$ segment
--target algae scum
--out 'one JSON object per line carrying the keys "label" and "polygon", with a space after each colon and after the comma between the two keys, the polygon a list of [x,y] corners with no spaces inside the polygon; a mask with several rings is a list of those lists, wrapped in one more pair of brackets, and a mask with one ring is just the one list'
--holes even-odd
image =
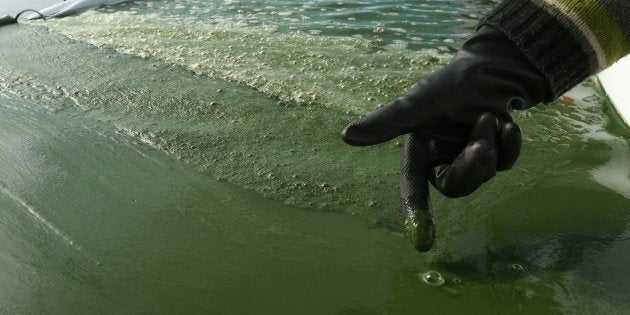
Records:
{"label": "algae scum", "polygon": [[374,148],[352,148],[342,143],[338,134],[345,124],[400,95],[416,81],[444,64],[490,4],[479,1],[418,1],[406,4],[390,1],[148,1],[57,20],[0,28],[0,239],[2,243],[0,281],[0,313],[77,312],[349,313],[494,312],[616,314],[628,311],[630,247],[630,171],[629,132],[609,109],[593,80],[570,92],[575,105],[554,104],[514,114],[525,133],[523,154],[515,169],[499,176],[470,197],[450,201],[433,194],[438,236],[435,251],[420,256],[400,234],[397,180],[400,147],[396,140]]}

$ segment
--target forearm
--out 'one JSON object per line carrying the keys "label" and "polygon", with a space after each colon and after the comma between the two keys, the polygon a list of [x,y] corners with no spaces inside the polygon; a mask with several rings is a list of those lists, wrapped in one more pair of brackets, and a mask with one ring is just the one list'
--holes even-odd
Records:
{"label": "forearm", "polygon": [[489,25],[501,31],[517,45],[544,76],[548,82],[554,99],[588,77],[606,68],[630,52],[630,1],[626,0],[505,0],[480,22],[480,26]]}

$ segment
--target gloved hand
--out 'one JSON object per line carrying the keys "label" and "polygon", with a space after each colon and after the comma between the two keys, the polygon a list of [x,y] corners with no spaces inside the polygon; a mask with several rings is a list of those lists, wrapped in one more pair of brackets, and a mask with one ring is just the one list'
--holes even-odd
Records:
{"label": "gloved hand", "polygon": [[4,16],[0,16],[0,27],[3,26],[17,23],[17,19],[12,17],[8,15],[2,15]]}
{"label": "gloved hand", "polygon": [[342,132],[342,139],[350,145],[363,146],[378,144],[404,134],[408,134],[403,148],[400,181],[400,193],[406,229],[417,251],[428,251],[432,246],[435,235],[428,185],[429,180],[444,196],[459,197],[468,195],[495,175],[497,171],[510,169],[519,157],[521,145],[521,130],[513,121],[511,114],[512,109],[525,109],[552,99],[552,94],[545,79],[512,41],[499,31],[489,26],[483,26],[465,43],[449,64],[418,83],[405,95],[395,100],[391,104],[349,124]]}

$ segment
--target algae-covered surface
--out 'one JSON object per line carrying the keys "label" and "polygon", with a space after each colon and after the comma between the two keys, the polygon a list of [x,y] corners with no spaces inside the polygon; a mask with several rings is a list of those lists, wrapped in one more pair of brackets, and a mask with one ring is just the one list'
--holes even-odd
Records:
{"label": "algae-covered surface", "polygon": [[[595,83],[590,80],[569,93],[574,102],[557,103],[514,114],[524,133],[523,155],[513,171],[502,173],[471,196],[452,200],[433,193],[437,230],[437,245],[430,253],[418,254],[401,234],[397,188],[399,141],[371,148],[355,148],[344,145],[338,135],[346,123],[401,94],[417,80],[444,65],[478,19],[493,4],[480,1],[419,1],[404,5],[394,1],[148,1],[57,20],[29,22],[0,28],[0,295],[0,313],[135,313],[292,314],[439,313],[618,314],[629,312],[630,277],[625,268],[630,262],[630,131],[613,115]],[[436,286],[422,282],[429,270],[439,271],[446,283]]]}

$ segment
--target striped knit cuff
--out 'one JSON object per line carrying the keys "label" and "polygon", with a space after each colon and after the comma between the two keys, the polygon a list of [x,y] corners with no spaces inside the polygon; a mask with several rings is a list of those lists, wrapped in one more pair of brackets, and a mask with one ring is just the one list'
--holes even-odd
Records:
{"label": "striped knit cuff", "polygon": [[479,26],[488,25],[501,31],[517,45],[544,76],[547,80],[554,97],[556,98],[591,75],[597,73],[625,55],[630,49],[621,29],[605,9],[594,0],[505,0],[492,11],[480,22]]}

